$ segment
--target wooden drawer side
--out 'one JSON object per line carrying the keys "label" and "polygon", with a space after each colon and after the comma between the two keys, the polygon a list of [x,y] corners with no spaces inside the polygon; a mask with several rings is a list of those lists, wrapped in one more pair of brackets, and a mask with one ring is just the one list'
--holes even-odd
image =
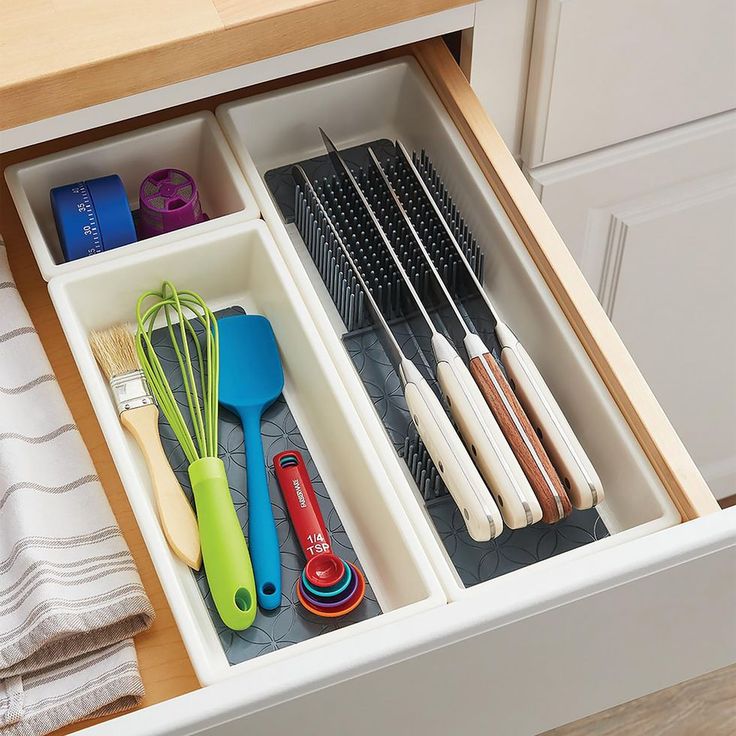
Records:
{"label": "wooden drawer side", "polygon": [[442,101],[554,296],[674,503],[685,522],[719,510],[717,502],[583,276],[571,255],[473,91],[458,65],[440,38],[412,45],[412,51]]}

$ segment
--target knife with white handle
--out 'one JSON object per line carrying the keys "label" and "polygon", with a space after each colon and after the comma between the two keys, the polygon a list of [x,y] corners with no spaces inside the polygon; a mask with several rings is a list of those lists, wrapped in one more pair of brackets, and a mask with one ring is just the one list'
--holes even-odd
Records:
{"label": "knife with white handle", "polygon": [[485,484],[437,397],[412,362],[405,359],[400,366],[403,377],[405,398],[414,424],[432,460],[455,503],[462,514],[469,534],[475,541],[485,541],[498,535],[503,528],[503,519]]}
{"label": "knife with white handle", "polygon": [[383,332],[387,354],[399,378],[413,423],[450,494],[461,513],[468,532],[475,541],[487,541],[500,534],[503,528],[503,521],[498,509],[468,453],[459,438],[439,400],[412,361],[405,356],[348,249],[302,168],[296,165],[292,170],[297,184],[303,188],[328,224],[334,243],[342,252],[363,291],[366,303],[375,323]]}
{"label": "knife with white handle", "polygon": [[[536,435],[541,437],[549,458],[560,476],[566,492],[576,508],[589,508],[603,501],[604,493],[600,479],[588,457],[539,371],[512,331],[500,318],[487,293],[478,279],[440,209],[408,152],[400,141],[396,141],[397,154],[412,174],[434,212],[437,220],[455,249],[470,279],[496,322],[495,330],[501,347],[501,361],[514,385],[513,396],[505,396],[510,401],[518,401],[536,431]],[[488,353],[483,356],[470,356],[475,368],[475,375],[484,379],[488,376],[488,368],[492,366],[493,357]]]}

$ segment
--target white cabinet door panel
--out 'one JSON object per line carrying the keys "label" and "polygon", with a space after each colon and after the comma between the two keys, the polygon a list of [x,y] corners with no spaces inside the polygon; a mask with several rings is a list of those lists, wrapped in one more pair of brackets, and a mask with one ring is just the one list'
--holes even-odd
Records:
{"label": "white cabinet door panel", "polygon": [[536,16],[522,151],[523,160],[531,167],[586,152],[736,107],[736,2],[730,0],[538,0]]}
{"label": "white cabinet door panel", "polygon": [[518,157],[520,152],[536,0],[483,0],[475,5],[475,21],[473,27],[463,32],[461,63],[474,91],[514,156]]}
{"label": "white cabinet door panel", "polygon": [[717,497],[736,493],[736,237],[736,115],[731,113],[571,161],[532,170],[530,176],[538,194],[661,404]]}
{"label": "white cabinet door panel", "polygon": [[723,235],[736,233],[736,177],[730,183],[699,198],[619,220],[620,237],[613,243],[601,295],[612,319],[671,420],[716,496],[723,497],[736,492],[736,307],[736,243]]}

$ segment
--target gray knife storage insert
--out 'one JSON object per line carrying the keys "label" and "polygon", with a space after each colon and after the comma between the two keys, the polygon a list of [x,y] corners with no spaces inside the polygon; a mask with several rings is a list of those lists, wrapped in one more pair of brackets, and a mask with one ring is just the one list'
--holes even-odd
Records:
{"label": "gray knife storage insert", "polygon": [[[269,491],[281,550],[282,604],[278,609],[269,612],[259,608],[253,626],[243,631],[232,631],[222,623],[211,596],[203,567],[194,574],[228,661],[233,665],[378,615],[382,612],[366,575],[366,597],[357,608],[348,615],[337,619],[318,617],[303,608],[297,599],[296,584],[306,562],[292,526],[273,469],[273,456],[289,448],[299,450],[304,458],[335,553],[362,568],[356,554],[285,399],[282,395],[263,415],[261,430],[268,475]],[[224,462],[236,511],[247,540],[248,536],[248,508],[245,457],[242,426],[236,416],[220,407],[218,430],[218,455]],[[166,327],[155,330],[152,342],[177,399],[181,403],[183,415],[188,418],[186,396],[181,386],[181,376]],[[177,477],[189,500],[193,502],[187,469],[188,464],[180,445],[162,413],[159,420],[159,429],[164,450]],[[216,313],[217,318],[245,312],[239,306]],[[192,321],[195,330],[201,334],[202,327]],[[198,381],[198,371],[195,363],[193,370]]]}
{"label": "gray knife storage insert", "polygon": [[[425,502],[427,511],[465,587],[472,586],[610,535],[596,510],[575,510],[564,520],[551,526],[541,522],[520,530],[505,529],[499,537],[488,542],[476,542],[469,537],[462,518],[416,432],[404,400],[400,382],[382,344],[380,331],[373,326],[359,288],[331,235],[317,207],[295,182],[290,164],[267,172],[264,179],[286,223],[294,222],[343,321],[345,330],[341,338],[395,449],[405,462]],[[495,323],[485,304],[473,291],[459,263],[429,223],[424,230],[416,226],[427,206],[396,156],[392,141],[381,140],[340,151],[366,194],[382,226],[400,256],[435,323],[442,328],[463,355],[462,334],[446,304],[442,303],[401,218],[370,165],[367,147],[371,145],[393,185],[417,209],[406,208],[462,312],[498,360],[500,349],[494,331]],[[390,272],[395,269],[355,194],[341,184],[327,155],[297,162],[304,170],[365,277],[367,264],[373,271],[371,285],[400,345],[440,397],[427,325],[420,318],[406,290]],[[482,280],[484,256],[426,153],[414,153],[414,161],[478,277]]]}

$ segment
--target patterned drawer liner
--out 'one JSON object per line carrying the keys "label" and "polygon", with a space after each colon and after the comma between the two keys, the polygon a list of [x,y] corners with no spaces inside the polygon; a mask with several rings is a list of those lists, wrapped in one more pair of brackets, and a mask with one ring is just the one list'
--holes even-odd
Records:
{"label": "patterned drawer liner", "polygon": [[[288,449],[298,449],[303,455],[336,554],[359,565],[357,556],[346,533],[288,405],[282,395],[264,414],[262,424],[262,437],[269,470],[269,490],[280,543],[282,568],[283,602],[279,609],[272,611],[258,610],[254,624],[247,630],[238,632],[228,629],[220,620],[210,594],[204,569],[193,572],[229,663],[233,665],[378,615],[382,611],[368,580],[364,600],[356,610],[341,619],[320,618],[308,612],[299,604],[296,593],[296,583],[306,562],[292,527],[273,470],[273,455]],[[219,423],[219,454],[225,465],[236,510],[247,540],[248,536],[248,508],[243,437],[242,428],[237,417],[221,407]],[[188,464],[181,448],[165,418],[161,415],[159,427],[165,452],[191,503],[192,497],[187,471]],[[166,329],[155,330],[153,342],[176,397],[186,407],[185,395],[178,382],[180,375]],[[216,312],[218,317],[245,313],[239,306]]]}

